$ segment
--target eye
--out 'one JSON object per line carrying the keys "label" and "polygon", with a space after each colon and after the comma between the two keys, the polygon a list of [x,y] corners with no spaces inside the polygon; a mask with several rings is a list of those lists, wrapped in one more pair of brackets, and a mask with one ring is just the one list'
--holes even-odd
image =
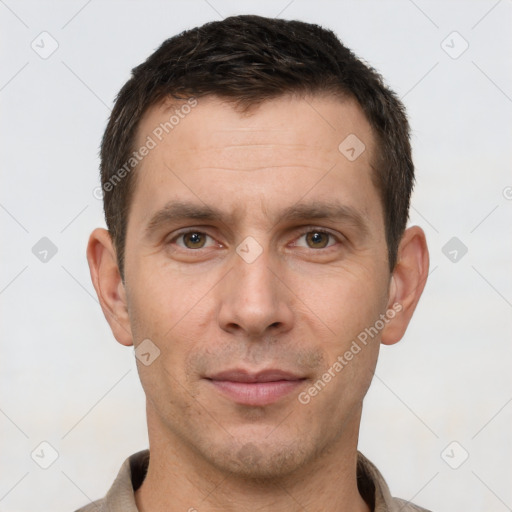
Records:
{"label": "eye", "polygon": [[207,247],[206,243],[208,238],[212,239],[210,236],[202,232],[198,231],[189,231],[187,232],[183,232],[173,238],[170,242],[176,242],[178,246],[187,249],[201,249]]}
{"label": "eye", "polygon": [[[335,245],[336,239],[334,235],[329,232],[317,229],[315,229],[302,234],[299,238],[299,240],[304,238],[306,243],[305,247],[313,249],[323,249]],[[297,245],[304,247],[304,245],[296,244]],[[329,239],[330,239],[332,243],[329,243]]]}

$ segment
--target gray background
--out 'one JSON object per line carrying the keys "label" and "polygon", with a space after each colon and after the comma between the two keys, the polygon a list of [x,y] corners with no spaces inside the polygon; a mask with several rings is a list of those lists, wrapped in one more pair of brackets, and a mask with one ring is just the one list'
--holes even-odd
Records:
{"label": "gray background", "polygon": [[421,0],[340,2],[294,0],[246,2],[208,0],[163,2],[79,0],[65,2],[0,0],[1,50],[0,84],[2,153],[0,203],[2,262],[0,270],[1,351],[0,440],[0,511],[69,511],[105,494],[125,457],[147,447],[144,402],[132,350],[116,343],[104,319],[91,284],[85,256],[87,237],[94,227],[104,225],[101,202],[92,194],[98,185],[98,145],[116,93],[129,76],[130,69],[148,56],[163,40],[184,29],[236,13],[250,13],[316,22],[333,29],[348,46],[381,72],[406,103],[412,126],[417,178],[410,221],[425,228],[431,252],[431,276],[405,339],[395,346],[383,348],[373,385],[366,400],[359,448],[381,469],[394,494],[437,511],[512,511],[511,464],[512,385],[510,375],[512,348],[510,341],[512,297],[511,258],[512,176],[510,172],[512,131],[511,0],[459,2]]}

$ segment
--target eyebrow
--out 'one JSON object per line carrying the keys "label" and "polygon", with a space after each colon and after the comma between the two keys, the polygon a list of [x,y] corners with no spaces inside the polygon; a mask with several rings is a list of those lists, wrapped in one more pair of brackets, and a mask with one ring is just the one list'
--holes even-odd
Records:
{"label": "eyebrow", "polygon": [[[353,207],[336,202],[311,202],[295,204],[282,211],[277,215],[276,222],[287,222],[313,220],[329,220],[343,222],[353,226],[360,234],[366,236],[370,230],[362,214]],[[179,200],[168,203],[151,217],[145,228],[145,235],[149,236],[160,227],[169,223],[187,220],[199,220],[224,223],[229,225],[233,219],[233,214],[227,214],[215,207]]]}

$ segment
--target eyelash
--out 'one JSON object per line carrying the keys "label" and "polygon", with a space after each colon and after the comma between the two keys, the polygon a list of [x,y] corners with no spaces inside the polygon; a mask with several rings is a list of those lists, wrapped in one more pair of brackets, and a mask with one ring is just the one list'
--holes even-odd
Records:
{"label": "eyelash", "polygon": [[[338,236],[333,233],[322,228],[308,227],[308,229],[300,233],[298,238],[301,238],[306,235],[313,232],[327,235],[339,243],[342,242],[339,236]],[[213,239],[213,237],[207,233],[196,229],[188,229],[177,234],[168,242],[169,244],[173,243],[180,238],[188,234],[195,233],[205,235]],[[305,248],[314,251],[318,251],[323,250],[324,252],[334,247],[337,244],[333,244],[326,247],[317,249],[311,248]],[[179,246],[182,250],[189,251],[198,252],[204,249],[209,249],[203,247],[196,249],[192,249],[184,247]]]}

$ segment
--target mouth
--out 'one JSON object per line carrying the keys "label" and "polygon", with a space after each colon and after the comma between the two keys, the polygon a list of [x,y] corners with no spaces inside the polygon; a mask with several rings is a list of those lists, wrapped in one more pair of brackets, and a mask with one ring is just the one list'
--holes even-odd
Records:
{"label": "mouth", "polygon": [[265,406],[276,402],[282,399],[302,386],[307,378],[285,371],[274,369],[270,369],[257,372],[251,372],[241,369],[235,369],[221,372],[206,378],[212,385],[216,391],[238,404],[253,406]]}

